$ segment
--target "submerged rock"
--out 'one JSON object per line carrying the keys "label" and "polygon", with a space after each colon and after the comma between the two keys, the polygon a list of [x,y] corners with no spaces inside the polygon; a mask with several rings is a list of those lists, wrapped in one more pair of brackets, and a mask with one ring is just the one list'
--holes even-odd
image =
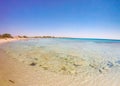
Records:
{"label": "submerged rock", "polygon": [[114,63],[116,63],[120,64],[120,60],[119,60]]}
{"label": "submerged rock", "polygon": [[64,65],[61,69],[61,70],[66,71],[67,69]]}
{"label": "submerged rock", "polygon": [[102,71],[103,70],[99,69],[99,72],[102,73]]}
{"label": "submerged rock", "polygon": [[100,68],[99,67],[99,65],[95,64],[89,64],[90,67],[96,69]]}
{"label": "submerged rock", "polygon": [[38,63],[33,62],[30,64],[30,66],[34,66]]}
{"label": "submerged rock", "polygon": [[112,62],[108,61],[107,66],[110,68],[114,66]]}
{"label": "submerged rock", "polygon": [[41,67],[45,70],[48,70],[48,67],[46,66]]}
{"label": "submerged rock", "polygon": [[14,84],[15,82],[12,80],[10,80],[8,81]]}
{"label": "submerged rock", "polygon": [[117,66],[120,66],[120,60],[119,60],[115,62],[116,67]]}

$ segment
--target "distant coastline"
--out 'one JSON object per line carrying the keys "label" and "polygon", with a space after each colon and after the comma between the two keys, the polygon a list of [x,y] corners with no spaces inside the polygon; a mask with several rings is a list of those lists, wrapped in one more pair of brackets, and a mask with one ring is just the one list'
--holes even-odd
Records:
{"label": "distant coastline", "polygon": [[113,41],[120,41],[120,39],[114,39],[110,38],[112,39],[108,38],[85,38],[81,37],[83,38],[77,37],[68,37],[60,36],[62,37],[51,36],[47,35],[49,36],[30,36],[22,35],[12,36],[12,35],[8,33],[3,33],[5,34],[0,34],[0,40],[3,39],[7,39],[5,40],[10,39],[19,39],[32,38],[67,38],[74,39],[87,40],[106,40],[110,41],[108,40]]}
{"label": "distant coastline", "polygon": [[13,38],[69,38],[67,37],[61,37],[49,36],[28,36],[24,35],[12,36],[12,35],[8,33],[3,33],[5,34],[0,34],[0,39]]}

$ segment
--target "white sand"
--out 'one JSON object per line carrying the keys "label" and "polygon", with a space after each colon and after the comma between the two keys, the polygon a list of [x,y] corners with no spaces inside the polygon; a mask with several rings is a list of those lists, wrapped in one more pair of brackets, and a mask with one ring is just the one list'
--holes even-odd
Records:
{"label": "white sand", "polygon": [[3,38],[5,39],[0,39],[0,44],[6,43],[19,40],[23,40],[27,38]]}

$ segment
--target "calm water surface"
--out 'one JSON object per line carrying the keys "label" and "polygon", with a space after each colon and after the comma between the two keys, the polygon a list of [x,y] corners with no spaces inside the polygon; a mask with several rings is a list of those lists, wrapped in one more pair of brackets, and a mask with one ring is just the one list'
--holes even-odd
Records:
{"label": "calm water surface", "polygon": [[119,68],[120,64],[120,40],[116,40],[100,39],[89,39],[71,38],[47,38],[45,39],[36,39],[24,40],[10,43],[4,44],[5,45],[0,47],[0,48],[4,49],[7,54],[12,58],[18,59],[20,61],[28,65],[33,66],[39,67],[42,69],[54,72],[65,74],[79,74],[81,73],[86,74],[90,74],[94,72],[92,71],[96,71],[96,74],[103,73],[112,69],[113,68]]}

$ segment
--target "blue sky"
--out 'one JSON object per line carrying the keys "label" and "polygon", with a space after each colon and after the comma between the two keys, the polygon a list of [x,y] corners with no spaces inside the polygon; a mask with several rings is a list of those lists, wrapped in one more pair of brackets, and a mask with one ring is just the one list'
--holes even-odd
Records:
{"label": "blue sky", "polygon": [[30,36],[39,35],[44,35],[61,36],[76,37],[95,38],[111,38],[120,39],[120,0],[0,0],[0,33],[4,33],[6,32],[10,33],[14,35],[26,35]]}

